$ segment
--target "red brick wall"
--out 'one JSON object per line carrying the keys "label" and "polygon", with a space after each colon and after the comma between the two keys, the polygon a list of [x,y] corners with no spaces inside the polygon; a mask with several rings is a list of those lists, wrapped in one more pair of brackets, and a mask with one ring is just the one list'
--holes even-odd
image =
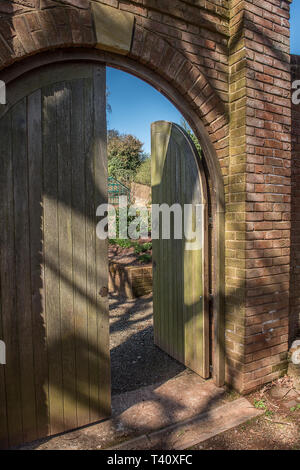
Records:
{"label": "red brick wall", "polygon": [[[236,8],[232,11],[235,27],[234,56],[237,55],[243,75],[239,77],[240,86],[238,97],[240,101],[239,121],[232,127],[231,148],[235,148],[235,164],[241,162],[239,175],[240,183],[236,188],[235,201],[240,200],[244,204],[235,210],[229,221],[238,225],[230,243],[231,257],[232,296],[236,302],[228,346],[230,362],[228,372],[228,381],[232,376],[237,387],[245,392],[279,376],[286,367],[286,353],[288,345],[289,300],[291,172],[291,122],[289,34],[289,1],[270,0],[266,1],[250,1],[235,2]],[[238,170],[234,169],[236,181]],[[236,53],[239,43],[241,49]]]}
{"label": "red brick wall", "polygon": [[[300,331],[300,105],[292,104],[292,194],[291,229],[291,271],[290,294],[290,340],[292,341]],[[292,56],[291,61],[292,81],[296,80],[300,80],[300,56]]]}
{"label": "red brick wall", "polygon": [[25,57],[45,51],[62,47],[77,47],[96,48],[96,40],[90,4],[94,1],[106,4],[114,8],[127,11],[135,15],[135,25],[131,49],[128,55],[130,59],[142,64],[169,82],[177,93],[179,92],[185,107],[193,110],[203,122],[215,151],[225,178],[227,177],[229,164],[228,153],[229,146],[228,83],[229,0],[200,0],[196,2],[192,0],[135,0],[129,1],[103,0],[42,0],[38,1],[30,0],[6,2],[0,0],[0,70]]}
{"label": "red brick wall", "polygon": [[[184,102],[198,114],[205,126],[216,151],[223,175],[226,199],[226,380],[241,391],[247,391],[279,376],[284,369],[288,344],[289,320],[291,180],[291,122],[289,32],[289,0],[98,0],[113,7],[133,13],[136,19],[133,41],[129,57],[155,71],[180,93]],[[0,0],[0,69],[27,56],[58,47],[96,47],[96,39],[90,8],[91,0]],[[291,279],[292,288],[296,291],[296,250],[292,265],[295,272]],[[293,319],[299,302],[296,295],[291,294]],[[296,223],[293,225],[292,240],[297,241]],[[294,156],[298,144],[294,135]],[[296,165],[292,175],[295,182],[296,170]]]}

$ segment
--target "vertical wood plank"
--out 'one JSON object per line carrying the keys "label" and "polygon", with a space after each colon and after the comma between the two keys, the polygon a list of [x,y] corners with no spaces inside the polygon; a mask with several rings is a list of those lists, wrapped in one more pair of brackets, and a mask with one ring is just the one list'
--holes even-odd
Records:
{"label": "vertical wood plank", "polygon": [[[175,347],[172,335],[173,331],[172,329],[173,319],[173,294],[174,290],[173,277],[173,270],[167,269],[173,263],[173,257],[171,240],[173,239],[174,235],[172,232],[172,222],[173,216],[170,212],[170,239],[165,241],[165,266],[166,268],[164,274],[165,295],[164,309],[166,322],[165,327],[167,342],[167,346],[170,355],[173,355]],[[173,153],[173,145],[171,140],[165,164],[164,171],[165,176],[164,199],[170,209],[172,204],[171,195],[172,173],[173,160],[171,156]]]}
{"label": "vertical wood plank", "polygon": [[87,329],[88,338],[89,386],[90,416],[90,422],[98,421],[101,417],[99,402],[99,388],[100,384],[99,379],[98,335],[97,324],[97,310],[96,306],[97,302],[96,269],[96,211],[94,195],[95,191],[94,186],[95,185],[93,164],[92,160],[93,156],[93,139],[94,127],[93,123],[94,117],[94,101],[93,78],[84,82],[84,144],[85,166],[86,182],[85,180],[86,202],[86,242],[87,284],[87,312],[88,324]]}
{"label": "vertical wood plank", "polygon": [[[100,290],[103,286],[108,288],[108,244],[107,240],[99,240],[96,236],[96,259],[97,311],[98,335],[99,375],[99,404],[103,417],[110,415],[111,406],[110,387],[111,375],[109,345],[109,318],[108,297],[100,297]],[[95,191],[94,197],[96,207],[103,203],[107,203],[108,198],[107,185],[107,142],[106,119],[106,70],[105,66],[95,66],[94,72],[94,141],[92,158],[94,171]]]}
{"label": "vertical wood plank", "polygon": [[48,359],[46,345],[46,326],[45,309],[44,286],[44,256],[43,233],[43,209],[42,205],[43,195],[43,169],[42,146],[42,98],[41,89],[28,96],[28,108],[27,112],[28,126],[28,169],[29,177],[28,181],[29,199],[30,239],[31,259],[31,292],[33,335],[34,361],[35,388],[36,404],[37,430],[37,438],[43,437],[49,433],[49,424],[48,407],[49,403],[48,390]]}
{"label": "vertical wood plank", "polygon": [[22,422],[21,405],[18,336],[16,313],[15,287],[16,289],[15,277],[14,254],[14,215],[13,190],[12,145],[11,112],[9,113],[1,120],[0,133],[0,218],[2,228],[0,232],[0,246],[1,250],[0,257],[1,291],[1,324],[2,328],[1,339],[6,343],[6,358],[7,364],[4,366],[0,366],[2,373],[1,378],[5,380],[5,392],[2,391],[1,396],[3,400],[0,404],[1,409],[0,446],[4,448],[9,445],[13,445],[21,440],[23,436],[22,429]]}
{"label": "vertical wood plank", "polygon": [[15,221],[15,255],[16,277],[17,318],[19,337],[20,371],[22,406],[23,430],[23,437],[25,441],[29,441],[37,439],[35,396],[34,370],[33,361],[33,337],[31,303],[31,282],[30,259],[29,220],[28,179],[27,138],[27,100],[25,98],[14,107],[12,122],[13,161],[14,173],[14,199]]}
{"label": "vertical wood plank", "polygon": [[[5,382],[5,374],[4,365],[0,364],[0,449],[4,449],[8,447],[8,442],[7,409],[6,397]],[[0,337],[3,342],[2,312],[2,306],[0,301]],[[0,281],[0,300],[1,298],[1,283]],[[0,208],[0,219],[2,214]],[[0,254],[1,257],[1,251]]]}
{"label": "vertical wood plank", "polygon": [[47,322],[47,344],[49,367],[49,406],[50,428],[51,435],[57,433],[64,431],[64,422],[63,385],[62,356],[61,333],[60,301],[59,258],[58,233],[58,172],[57,149],[57,115],[56,111],[57,105],[56,101],[59,97],[60,89],[59,85],[55,85],[43,88],[43,140],[44,172],[43,176],[44,184],[44,198],[43,202],[44,210],[44,242],[45,264],[45,306]]}
{"label": "vertical wood plank", "polygon": [[84,128],[85,124],[83,120],[84,112],[84,80],[77,80],[72,82],[72,114],[73,118],[71,122],[71,153],[73,157],[72,168],[72,228],[73,250],[73,266],[74,300],[75,333],[76,355],[76,378],[77,400],[77,425],[81,426],[89,422],[89,375],[88,340],[87,327],[88,323],[87,314],[86,291],[86,272],[85,207],[86,203],[85,186]]}
{"label": "vertical wood plank", "polygon": [[[75,329],[73,295],[73,276],[72,223],[72,157],[71,147],[72,93],[70,84],[65,82],[60,85],[61,87],[60,91],[57,95],[56,106],[57,130],[58,187],[58,236],[59,258],[59,287],[61,325],[62,359],[63,389],[64,425],[64,429],[74,429],[77,425],[76,400],[76,363],[75,340]],[[73,120],[77,120],[76,115]]]}
{"label": "vertical wood plank", "polygon": [[[176,338],[177,346],[177,358],[180,362],[184,362],[184,338],[183,309],[184,302],[183,295],[183,245],[184,241],[182,239],[177,242],[176,246],[178,255],[176,257],[176,276],[175,280],[177,288],[176,290],[177,294],[176,299],[176,318],[177,334]],[[179,204],[182,200],[184,185],[183,187],[184,175],[184,161],[182,161],[181,155],[179,150],[180,149],[176,148],[176,180],[175,180],[177,196],[177,201]]]}

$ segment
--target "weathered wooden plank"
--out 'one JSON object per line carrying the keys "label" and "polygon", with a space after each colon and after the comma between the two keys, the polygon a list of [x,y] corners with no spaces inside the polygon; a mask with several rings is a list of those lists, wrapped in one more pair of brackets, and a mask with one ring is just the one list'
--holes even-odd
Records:
{"label": "weathered wooden plank", "polygon": [[[165,328],[167,340],[167,345],[169,353],[172,356],[176,347],[173,338],[173,320],[174,316],[173,307],[173,295],[174,290],[173,277],[173,270],[168,269],[172,262],[174,262],[175,253],[173,253],[171,241],[175,235],[172,232],[172,215],[170,212],[170,234],[171,238],[169,240],[165,240],[165,262],[164,283],[165,287],[164,306],[164,311],[169,313],[164,315],[165,317]],[[171,189],[173,170],[172,172],[173,163],[173,159],[167,156],[164,168],[164,176],[163,176],[165,183],[163,190],[164,190],[165,201],[170,208],[172,205]],[[168,154],[173,155],[172,148],[172,141],[170,141],[168,152]]]}
{"label": "weathered wooden plank", "polygon": [[[177,274],[175,279],[177,296],[176,310],[177,316],[176,314],[177,335],[176,339],[177,345],[177,359],[184,364],[184,312],[183,283],[183,277],[184,261],[183,256],[184,244],[184,240],[180,239],[175,247],[177,248],[176,265],[176,270]],[[185,166],[184,161],[181,157],[181,154],[176,147],[176,175],[175,182],[177,190],[177,201],[179,204],[183,200],[183,196],[185,176]]]}
{"label": "weathered wooden plank", "polygon": [[[160,216],[159,233],[159,240],[155,240],[153,247],[155,265],[154,272],[154,311],[156,312],[154,316],[155,330],[155,343],[168,352],[168,298],[165,296],[168,288],[168,273],[166,261],[167,261],[167,240],[162,240],[162,229],[161,222],[162,218]],[[168,149],[171,129],[170,124],[162,122],[160,128],[152,127],[153,141],[153,147],[154,157],[152,161],[152,196],[153,204],[161,204],[165,198],[165,187],[162,183],[165,175],[164,171],[165,167]]]}
{"label": "weathered wooden plank", "polygon": [[[75,339],[75,329],[73,297],[73,261],[72,238],[72,177],[71,126],[71,121],[78,118],[72,115],[72,91],[69,82],[64,82],[60,85],[61,89],[57,95],[56,106],[57,132],[58,185],[58,235],[59,257],[59,287],[60,307],[61,325],[62,359],[63,389],[62,388],[64,415],[64,429],[70,429],[75,428],[77,424],[76,401],[76,362]],[[63,127],[60,123],[64,123]]]}
{"label": "weathered wooden plank", "polygon": [[44,162],[43,166],[44,194],[43,202],[44,212],[44,242],[45,264],[45,306],[47,322],[47,343],[49,370],[49,408],[50,430],[51,434],[59,433],[65,430],[64,426],[63,381],[62,358],[60,305],[59,288],[60,288],[59,263],[58,228],[58,172],[57,149],[57,112],[56,114],[57,102],[61,94],[61,86],[55,85],[43,88],[43,150]]}
{"label": "weathered wooden plank", "polygon": [[41,90],[38,90],[29,96],[27,100],[28,104],[27,117],[28,115],[28,183],[29,205],[30,254],[31,260],[31,293],[32,315],[32,325],[34,360],[35,388],[36,406],[37,432],[37,437],[41,438],[48,434],[49,430],[48,421],[49,421],[48,410],[49,397],[48,396],[48,360],[46,344],[46,328],[45,307],[44,284],[44,256],[43,233],[43,210],[42,206],[43,194],[43,169],[42,146],[42,101]]}
{"label": "weathered wooden plank", "polygon": [[12,118],[12,152],[14,175],[14,200],[15,222],[15,258],[16,280],[17,316],[18,328],[20,363],[20,374],[22,405],[23,437],[25,441],[30,441],[37,438],[36,421],[35,392],[34,374],[33,353],[33,337],[31,303],[31,284],[30,261],[28,182],[27,137],[27,101],[25,97],[23,100],[14,107]]}
{"label": "weathered wooden plank", "polygon": [[[20,398],[19,369],[19,361],[17,344],[16,317],[14,314],[15,310],[15,296],[12,294],[15,287],[15,273],[12,256],[14,252],[14,225],[13,202],[13,183],[11,150],[11,112],[1,121],[0,132],[0,218],[1,222],[0,241],[1,308],[0,337],[6,344],[7,365],[0,365],[0,448],[5,448],[10,444],[9,437],[13,443],[22,436],[21,397]],[[13,410],[10,406],[14,406]],[[9,394],[6,400],[7,393]]]}
{"label": "weathered wooden plank", "polygon": [[85,210],[86,218],[86,264],[87,286],[87,316],[88,322],[87,326],[88,344],[89,382],[90,421],[93,422],[101,418],[99,402],[99,372],[97,314],[97,310],[96,306],[97,302],[96,267],[96,210],[94,196],[95,191],[94,186],[94,173],[92,160],[93,136],[94,128],[93,124],[94,114],[94,99],[93,78],[84,82],[84,139],[85,171],[86,178],[85,182],[86,198]]}
{"label": "weathered wooden plank", "polygon": [[74,300],[75,333],[76,353],[76,362],[77,416],[78,426],[81,426],[89,422],[89,378],[88,335],[87,328],[88,324],[87,313],[86,290],[86,248],[85,207],[86,203],[85,186],[84,131],[85,124],[83,120],[84,112],[84,80],[77,80],[72,82],[72,112],[73,118],[71,124],[71,152],[73,157],[72,168],[72,228],[73,250],[73,266]]}
{"label": "weathered wooden plank", "polygon": [[[7,406],[6,399],[5,380],[5,376],[4,365],[0,364],[0,449],[4,449],[8,447],[8,437],[7,416]],[[2,319],[1,302],[0,303],[0,337],[2,341],[3,335]],[[0,284],[0,300],[1,298],[1,282]]]}
{"label": "weathered wooden plank", "polygon": [[[110,382],[111,373],[110,364],[109,341],[109,320],[108,297],[101,297],[100,293],[101,287],[108,287],[108,245],[107,240],[100,240],[96,236],[96,259],[97,311],[98,339],[99,371],[99,406],[102,417],[109,416],[111,411]],[[95,66],[94,72],[94,141],[92,158],[94,171],[95,191],[95,205],[97,208],[100,204],[107,203],[107,144],[106,121],[106,70],[105,66]]]}

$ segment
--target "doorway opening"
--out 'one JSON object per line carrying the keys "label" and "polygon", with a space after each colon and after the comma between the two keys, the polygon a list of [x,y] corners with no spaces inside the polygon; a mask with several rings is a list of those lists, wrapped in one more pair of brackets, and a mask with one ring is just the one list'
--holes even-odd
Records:
{"label": "doorway opening", "polygon": [[[160,261],[159,247],[155,248],[158,242],[151,239],[151,222],[148,236],[138,240],[109,239],[110,313],[110,338],[112,385],[112,397],[147,387],[154,387],[173,379],[195,373],[188,366],[189,362],[185,358],[183,349],[193,349],[191,345],[180,345],[180,337],[173,340],[172,336],[181,323],[168,317],[166,325],[162,325],[170,301],[178,316],[175,303],[184,301],[177,296],[175,291],[164,300],[164,305],[159,306],[160,299],[156,299],[156,309],[161,311],[157,316],[156,333],[153,320],[153,291],[158,283],[162,284],[160,295],[167,288],[162,279],[153,283],[155,264]],[[205,237],[207,244],[205,251],[206,286],[203,293],[209,319],[205,333],[206,350],[208,367],[206,378],[211,375],[212,357],[213,316],[209,298],[211,290],[212,277],[210,268],[211,246],[211,206],[207,181],[207,171],[201,146],[184,118],[171,103],[152,87],[139,79],[119,70],[107,68],[108,104],[108,136],[109,202],[116,206],[118,195],[126,195],[132,205],[147,207],[151,212],[151,202],[172,204],[181,198],[174,191],[173,198],[171,192],[162,190],[161,194],[153,197],[153,191],[157,192],[153,178],[153,163],[156,143],[152,133],[152,157],[151,153],[150,129],[152,121],[176,121],[184,129],[194,148],[197,160],[196,164],[201,167],[205,181],[205,190],[207,210],[206,216]],[[180,165],[179,158],[172,168],[172,158],[176,160],[176,149],[169,157],[170,163],[164,162],[168,172],[174,171],[169,183],[175,186],[184,183],[179,181]],[[124,153],[132,151],[132,160],[136,157],[134,145],[138,146],[139,141],[145,145],[140,148],[140,160],[136,168],[132,170]],[[201,175],[191,173],[187,187],[201,185]],[[195,347],[188,358],[193,369],[200,370],[195,363],[199,358]],[[177,273],[173,280],[174,287],[182,282],[181,275]],[[184,263],[178,264],[174,258],[174,269],[184,270]],[[195,343],[202,338],[197,338],[197,321],[191,326],[196,329],[193,339]],[[181,256],[179,243],[172,254]],[[194,268],[192,254],[189,260],[191,274]],[[161,270],[161,275],[166,278],[171,272]],[[153,245],[158,258],[154,260]],[[194,304],[192,317],[198,308]],[[171,335],[165,329],[174,328]],[[181,341],[190,340],[191,336],[186,336]],[[187,157],[183,164],[190,165]],[[164,185],[169,184],[164,175]],[[165,340],[172,344],[164,345]],[[156,336],[163,336],[161,340]]]}

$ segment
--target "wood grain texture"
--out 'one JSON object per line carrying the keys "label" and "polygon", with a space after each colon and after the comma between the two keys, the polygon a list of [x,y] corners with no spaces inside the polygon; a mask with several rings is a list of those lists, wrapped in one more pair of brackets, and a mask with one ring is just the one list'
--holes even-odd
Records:
{"label": "wood grain texture", "polygon": [[42,93],[40,89],[28,96],[28,108],[27,112],[28,126],[28,179],[29,201],[30,240],[31,262],[31,287],[32,319],[34,360],[36,407],[37,431],[37,436],[41,438],[49,433],[49,419],[48,406],[49,402],[48,385],[48,356],[46,346],[46,337],[45,333],[46,321],[44,279],[44,254],[43,231],[43,209],[42,205],[43,195],[43,163],[42,140]]}
{"label": "wood grain texture", "polygon": [[20,374],[19,347],[18,342],[18,326],[16,314],[16,283],[15,260],[14,221],[13,165],[12,154],[12,114],[8,112],[4,119],[2,119],[0,129],[0,140],[1,144],[0,148],[1,166],[0,176],[1,180],[1,196],[0,201],[2,230],[0,231],[1,243],[1,254],[0,258],[1,268],[1,312],[2,338],[6,345],[6,366],[1,366],[5,387],[5,396],[7,398],[0,403],[1,409],[1,416],[6,416],[7,427],[4,420],[1,424],[1,431],[0,442],[1,446],[12,445],[23,440]]}
{"label": "wood grain texture", "polygon": [[30,252],[29,225],[28,175],[27,145],[23,145],[27,139],[27,99],[23,98],[15,107],[12,117],[12,151],[13,168],[14,202],[15,222],[14,226],[15,234],[15,254],[16,292],[12,295],[16,295],[16,312],[18,327],[18,337],[20,368],[20,378],[22,407],[23,439],[28,442],[36,437],[36,415],[34,381],[33,346],[31,291]]}
{"label": "wood grain texture", "polygon": [[[109,346],[109,330],[107,327],[109,320],[108,301],[108,297],[101,297],[100,293],[100,289],[104,287],[108,288],[108,240],[99,240],[96,236],[96,260],[97,258],[96,269],[97,303],[96,302],[97,314],[98,346],[98,365],[99,377],[98,398],[100,405],[99,412],[109,414],[111,407],[111,399],[110,392],[111,376]],[[104,67],[95,67],[93,75],[94,90],[97,90],[94,96],[95,101],[94,136],[92,152],[93,172],[95,193],[94,198],[96,208],[101,204],[108,202],[108,196],[107,179],[108,181],[107,166],[106,103],[102,97],[106,95],[106,77]]]}
{"label": "wood grain texture", "polygon": [[[154,270],[153,279],[154,301],[154,327],[156,344],[176,359],[206,379],[209,375],[209,325],[208,304],[207,237],[207,196],[205,179],[198,154],[190,138],[179,126],[164,122],[157,122],[152,125],[152,204],[161,204],[166,203],[170,207],[177,203],[183,209],[185,205],[190,205],[193,209],[187,219],[192,230],[196,229],[196,216],[195,207],[199,205],[200,229],[200,244],[192,249],[189,242],[190,236],[186,233],[186,238],[178,239],[174,236],[175,216],[170,218],[171,239],[163,239],[161,229],[159,240],[153,240],[153,248]],[[189,212],[186,207],[183,212],[181,222],[184,229],[184,219]]]}
{"label": "wood grain texture", "polygon": [[4,448],[82,426],[110,415],[110,371],[108,303],[98,295],[99,288],[108,283],[107,243],[96,238],[96,207],[107,200],[106,119],[106,99],[105,66],[72,65],[40,71],[13,88],[19,98],[0,119],[1,190],[0,219],[2,223],[0,269],[0,333],[7,345],[7,364],[0,369],[0,446]]}

